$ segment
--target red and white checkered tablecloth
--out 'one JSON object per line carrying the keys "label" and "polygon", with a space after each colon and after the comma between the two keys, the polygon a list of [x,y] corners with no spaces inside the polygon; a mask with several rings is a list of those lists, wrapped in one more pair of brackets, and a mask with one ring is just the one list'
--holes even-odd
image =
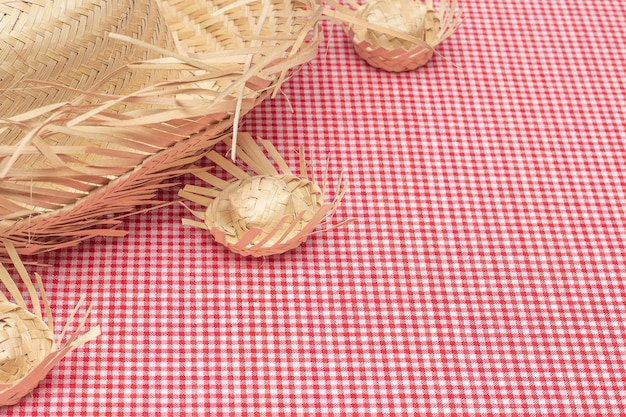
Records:
{"label": "red and white checkered tablecloth", "polygon": [[[244,131],[272,140],[293,167],[299,146],[304,144],[319,173],[329,155],[331,178],[343,170],[351,186],[335,218],[357,217],[357,223],[314,237],[295,251],[265,259],[242,258],[215,244],[207,234],[180,224],[187,211],[178,204],[126,219],[124,226],[131,232],[124,238],[90,240],[76,247],[39,256],[36,271],[43,275],[59,327],[82,292],[95,304],[89,325],[101,324],[104,334],[64,359],[32,394],[15,406],[0,409],[1,416],[226,416],[607,415],[626,414],[626,71],[626,3],[619,1],[464,1],[469,16],[458,32],[439,49],[458,68],[437,57],[421,70],[395,75],[371,68],[358,58],[340,27],[329,28],[323,52],[284,86],[284,95],[263,103],[245,118]],[[160,198],[174,200],[178,186],[160,194]]]}

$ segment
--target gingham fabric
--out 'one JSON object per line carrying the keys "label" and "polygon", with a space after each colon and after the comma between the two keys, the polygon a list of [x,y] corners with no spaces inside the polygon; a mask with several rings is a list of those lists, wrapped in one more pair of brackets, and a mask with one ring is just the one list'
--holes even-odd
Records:
{"label": "gingham fabric", "polygon": [[[94,239],[73,248],[39,256],[35,260],[48,266],[30,267],[43,275],[59,327],[82,292],[95,305],[89,323],[102,325],[103,334],[62,361],[33,393],[16,406],[0,409],[3,416],[219,416],[618,415],[626,413],[625,369],[626,131],[626,3],[619,1],[475,1],[464,1],[469,16],[458,32],[439,49],[450,62],[436,56],[424,69],[395,75],[371,68],[359,59],[339,26],[330,27],[320,56],[284,85],[283,94],[261,105],[245,118],[244,130],[273,142],[291,165],[296,167],[298,146],[304,145],[320,174],[328,157],[330,177],[336,179],[342,169],[351,186],[335,218],[357,217],[357,223],[311,238],[304,246],[282,255],[264,259],[242,258],[215,244],[207,233],[180,224],[189,214],[178,204],[128,218],[123,225],[130,233],[126,238]],[[174,200],[179,186],[158,195],[163,200]]]}

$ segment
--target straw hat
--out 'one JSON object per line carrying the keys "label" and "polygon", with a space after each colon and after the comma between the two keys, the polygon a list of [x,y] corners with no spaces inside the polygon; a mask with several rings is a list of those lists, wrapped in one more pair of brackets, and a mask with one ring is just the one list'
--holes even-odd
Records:
{"label": "straw hat", "polygon": [[353,8],[348,8],[330,0],[330,2],[337,10],[327,15],[344,21],[346,31],[352,39],[353,45],[358,55],[370,65],[392,72],[399,72],[413,70],[426,64],[436,52],[435,48],[456,31],[463,18],[463,9],[457,7],[457,0],[441,0],[438,9],[434,7],[432,0],[426,0],[424,4],[421,0],[371,0],[363,4],[348,2]]}
{"label": "straw hat", "polygon": [[[6,249],[28,292],[35,312],[29,312],[25,301],[5,267],[0,262],[0,280],[15,302],[10,302],[2,290],[0,293],[0,406],[15,404],[26,395],[31,392],[56,364],[70,352],[100,335],[100,328],[96,327],[79,336],[89,313],[89,308],[81,319],[76,329],[64,342],[63,346],[57,347],[52,330],[52,314],[43,287],[41,277],[36,274],[37,286],[42,299],[40,303],[36,288],[32,282],[13,245],[9,242],[5,242]],[[58,340],[62,342],[69,325],[84,300],[82,297],[68,320]],[[46,316],[47,324],[44,320],[41,303]]]}
{"label": "straw hat", "polygon": [[[0,235],[13,242],[19,253],[30,254],[67,246],[96,235],[120,236],[119,218],[140,205],[152,203],[155,192],[213,146],[214,139],[230,129],[237,131],[239,119],[266,97],[275,94],[292,71],[316,56],[319,39],[318,19],[322,9],[312,0],[266,0],[234,2],[227,0],[186,0],[174,2],[163,0],[97,0],[70,2],[46,0],[35,2],[0,2],[0,88],[4,94],[0,107]],[[0,254],[7,253],[0,243]]]}
{"label": "straw hat", "polygon": [[[262,145],[282,172],[278,171],[271,161],[248,134],[240,133],[238,140],[238,154],[249,170],[243,170],[213,150],[206,157],[234,177],[229,180],[225,180],[201,170],[196,175],[211,187],[206,188],[189,185],[179,192],[180,196],[202,206],[204,210],[191,212],[201,221],[184,219],[182,223],[210,231],[215,240],[233,251],[245,256],[251,255],[257,257],[278,254],[295,248],[305,242],[323,220],[334,213],[346,190],[346,184],[340,179],[339,188],[332,202],[324,203],[327,178],[321,187],[308,177],[303,153],[300,154],[300,175],[293,174],[277,151],[269,141],[262,141]],[[227,135],[222,139],[231,146],[231,137]],[[332,226],[330,229],[349,223],[351,219]]]}

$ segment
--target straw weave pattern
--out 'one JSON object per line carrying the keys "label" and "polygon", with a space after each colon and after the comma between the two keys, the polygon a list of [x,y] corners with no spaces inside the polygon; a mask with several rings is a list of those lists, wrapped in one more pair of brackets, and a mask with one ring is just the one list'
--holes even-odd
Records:
{"label": "straw weave pattern", "polygon": [[[233,182],[224,189],[208,208],[206,222],[209,228],[218,227],[227,233],[226,238],[231,244],[235,244],[252,229],[259,228],[267,232],[259,234],[252,243],[259,243],[268,233],[278,226],[278,233],[265,244],[270,245],[277,242],[284,232],[291,227],[291,223],[300,213],[304,213],[302,217],[289,232],[287,238],[294,237],[303,229],[323,203],[321,189],[307,179],[288,175],[260,175]],[[281,221],[285,216],[289,222],[281,225]]]}
{"label": "straw weave pattern", "polygon": [[364,41],[365,42],[354,43],[354,49],[359,56],[370,65],[376,68],[380,68],[392,72],[401,72],[414,70],[428,63],[433,55],[433,51],[424,48],[420,48],[409,50],[400,49],[388,50],[382,47],[372,49],[370,42]]}
{"label": "straw weave pattern", "polygon": [[0,384],[7,384],[15,382],[26,375],[50,353],[55,349],[54,337],[52,332],[40,318],[19,306],[9,302],[0,302]]}
{"label": "straw weave pattern", "polygon": [[161,1],[161,7],[169,22],[177,22],[169,25],[177,42],[178,49],[187,53],[199,55],[224,50],[229,50],[248,47],[254,37],[275,37],[277,33],[284,34],[292,32],[302,25],[302,20],[295,18],[300,6],[295,3],[286,1],[276,2],[276,7],[272,9],[264,19],[259,36],[254,36],[254,29],[259,22],[261,13],[267,2],[261,1],[254,1],[242,4],[240,7],[230,8],[234,1],[228,0],[207,1],[203,0],[184,0],[182,1]]}
{"label": "straw weave pattern", "polygon": [[[82,90],[91,88],[126,63],[157,57],[156,53],[140,49],[127,43],[109,38],[107,34],[113,32],[139,38],[151,43],[171,47],[173,40],[160,13],[156,13],[157,3],[145,1],[114,0],[110,1],[72,2],[47,0],[38,2],[12,2],[0,3],[0,88],[4,97],[0,102],[0,114],[4,117],[13,116],[46,105],[74,98],[75,93],[68,89],[31,83],[27,80],[53,82],[63,86]],[[155,82],[154,73],[123,74],[116,80],[107,84],[104,93],[113,94],[124,94],[141,87],[149,81]],[[2,145],[12,144],[17,138],[18,129],[12,129],[11,136],[3,132]]]}
{"label": "straw weave pattern", "polygon": [[442,0],[436,9],[432,0],[373,0],[361,4],[351,3],[352,10],[340,5],[332,0],[329,0],[351,18],[350,23],[345,25],[345,30],[352,39],[356,53],[371,66],[391,72],[400,72],[414,70],[427,64],[434,54],[437,46],[456,31],[463,18],[463,9],[458,7],[456,0]]}
{"label": "straw weave pattern", "polygon": [[114,229],[120,216],[133,211],[136,206],[156,203],[152,196],[211,147],[216,137],[237,126],[240,118],[281,85],[291,71],[316,56],[318,39],[314,3],[274,0],[234,3],[228,1],[104,0],[71,3],[44,1],[35,3],[12,2],[0,3],[0,57],[4,58],[0,71],[1,87],[9,97],[0,108],[0,234],[12,241],[20,254],[30,254],[68,246],[97,235],[118,236],[124,233]]}

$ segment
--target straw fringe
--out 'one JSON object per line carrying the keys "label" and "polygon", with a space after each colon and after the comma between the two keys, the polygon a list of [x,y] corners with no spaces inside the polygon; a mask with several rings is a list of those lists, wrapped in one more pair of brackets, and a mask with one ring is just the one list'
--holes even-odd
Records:
{"label": "straw fringe", "polygon": [[34,312],[29,312],[25,301],[6,268],[0,262],[0,280],[14,302],[10,302],[4,293],[0,292],[0,362],[0,406],[14,404],[31,392],[56,364],[73,350],[94,339],[102,333],[99,326],[80,334],[85,325],[92,307],[88,307],[69,337],[65,336],[69,331],[75,316],[84,302],[84,295],[79,301],[67,321],[61,334],[56,340],[51,329],[53,326],[51,309],[44,290],[41,277],[35,273],[37,288],[33,283],[18,255],[17,251],[10,241],[5,241],[4,245],[27,290]]}
{"label": "straw fringe", "polygon": [[[312,1],[264,0],[252,2],[185,0],[174,2],[159,0],[119,1],[116,8],[94,2],[85,7],[101,7],[106,14],[102,27],[119,17],[119,9],[124,7],[135,28],[111,34],[98,27],[89,48],[98,52],[97,60],[106,62],[109,53],[116,56],[105,68],[94,69],[89,54],[70,56],[85,61],[83,67],[70,61],[67,65],[96,75],[88,79],[59,67],[46,73],[40,66],[5,88],[10,94],[36,91],[42,95],[33,103],[18,95],[13,102],[26,102],[16,111],[0,113],[0,234],[13,242],[19,253],[30,254],[71,245],[97,235],[118,236],[124,233],[116,228],[119,214],[131,212],[136,206],[151,203],[155,192],[173,178],[183,173],[227,131],[238,129],[239,120],[268,95],[274,95],[293,71],[316,56],[320,36],[317,24],[322,9]],[[36,9],[46,10],[39,18],[21,15],[14,3],[0,3],[0,13],[6,9],[31,24],[63,25],[68,16],[60,16],[52,2],[43,1]],[[74,17],[73,23],[95,18],[87,9]],[[3,37],[11,39],[21,36],[17,28],[10,28]],[[150,21],[151,32],[136,28],[143,20]],[[57,41],[64,47],[70,42],[69,38]],[[92,39],[83,27],[83,33],[72,33]],[[122,65],[121,56],[134,60]],[[0,71],[9,71],[12,65],[4,65]],[[42,44],[29,46],[33,49],[42,48]],[[0,244],[0,254],[7,252]]]}

